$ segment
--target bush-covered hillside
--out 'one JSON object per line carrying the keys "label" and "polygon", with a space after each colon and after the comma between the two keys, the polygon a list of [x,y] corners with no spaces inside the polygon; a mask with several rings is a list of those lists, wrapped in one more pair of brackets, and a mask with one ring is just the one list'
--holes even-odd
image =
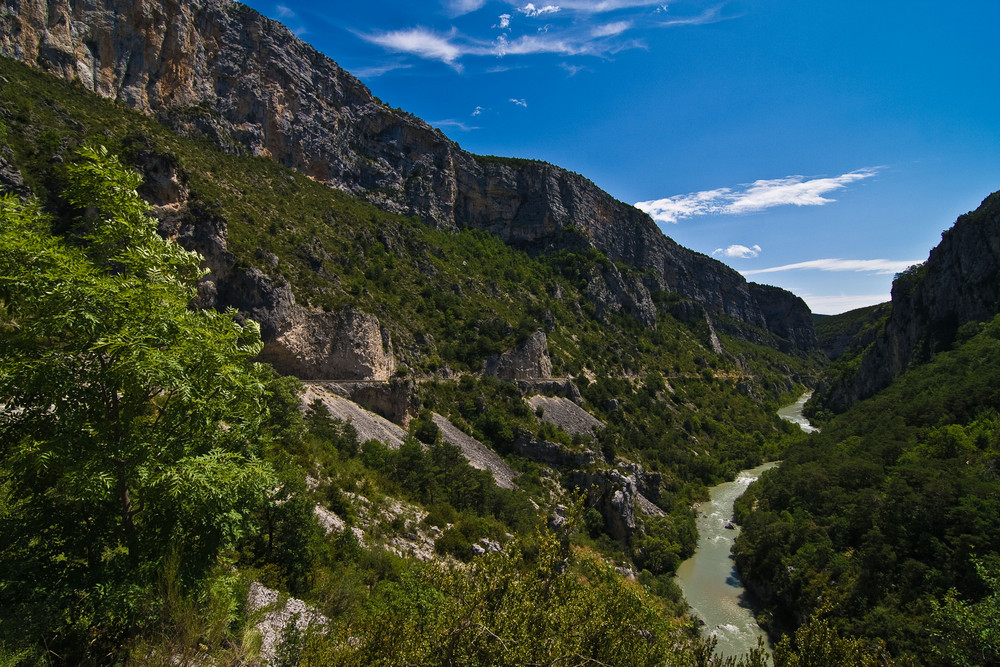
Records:
{"label": "bush-covered hillside", "polygon": [[[453,391],[435,391],[433,386],[458,382],[456,374],[479,374],[488,356],[512,347],[539,328],[547,332],[555,377],[575,377],[593,414],[610,425],[621,454],[648,459],[652,467],[675,472],[682,484],[715,482],[763,456],[759,440],[773,441],[784,429],[772,414],[779,401],[799,390],[788,378],[794,373],[807,378],[819,362],[722,337],[727,354],[712,353],[703,323],[683,324],[661,310],[655,330],[642,326],[629,315],[609,313],[599,319],[586,292],[587,281],[609,261],[593,249],[529,257],[478,231],[449,232],[424,225],[421,221],[393,215],[261,158],[222,153],[204,142],[179,138],[151,119],[13,62],[0,61],[3,90],[0,119],[12,162],[48,209],[58,214],[64,209],[57,195],[65,181],[64,164],[82,141],[98,141],[142,170],[151,158],[172,165],[187,192],[182,214],[223,226],[237,267],[254,267],[292,286],[297,302],[321,311],[349,306],[373,314],[390,330],[401,366],[398,374],[431,383],[425,393],[438,412],[459,416],[461,403],[441,404],[441,397],[458,395]],[[496,405],[510,425],[539,428],[533,415],[524,415],[520,407]],[[486,423],[466,423],[474,435],[488,437]],[[462,421],[482,421],[483,414],[468,414]],[[659,298],[669,305],[676,297],[665,292]],[[609,397],[618,401],[609,411]]]}
{"label": "bush-covered hillside", "polygon": [[[707,322],[683,323],[666,313],[679,297],[661,292],[655,329],[624,313],[600,312],[587,291],[590,277],[604,270],[632,271],[569,241],[560,252],[529,257],[480,232],[442,230],[374,207],[258,157],[223,152],[203,141],[177,137],[158,122],[10,61],[0,60],[0,155],[7,198],[3,208],[2,345],[3,416],[0,486],[3,609],[0,613],[0,656],[9,663],[159,663],[253,660],[261,653],[254,629],[262,614],[245,607],[251,580],[301,598],[331,623],[326,634],[289,630],[278,651],[285,664],[515,663],[537,659],[628,664],[706,664],[710,651],[686,619],[670,574],[694,544],[692,504],[712,484],[751,464],[779,455],[792,428],[773,416],[779,402],[798,393],[819,362],[721,335],[723,354],[713,352]],[[239,313],[189,310],[197,291],[191,256],[155,235],[135,187],[159,205],[160,232],[174,223],[205,224],[224,239],[234,271],[260,271],[314,312],[353,308],[375,315],[390,332],[400,362],[396,379],[411,383],[417,404],[408,439],[398,450],[358,438],[352,426],[332,419],[320,401],[302,407],[301,384],[248,361],[260,348],[257,329]],[[631,461],[660,476],[657,501],[665,516],[640,518],[635,535],[613,540],[601,515],[571,493],[567,470],[525,459],[510,445],[521,436],[601,453],[586,474]],[[604,424],[592,435],[570,435],[529,408],[518,385],[482,373],[485,360],[545,330],[555,375],[572,380],[584,408]],[[496,450],[519,475],[515,489],[502,489],[439,439],[431,410]],[[220,328],[213,341],[188,334],[200,317]],[[403,545],[427,544],[432,563],[401,555]],[[145,174],[132,177],[97,145]],[[556,530],[546,527],[558,503],[566,504]],[[634,568],[638,581],[626,582],[614,567]]]}
{"label": "bush-covered hillside", "polygon": [[810,436],[790,448],[781,467],[767,475],[738,503],[738,517],[745,527],[734,549],[741,573],[766,600],[765,617],[775,630],[788,630],[817,612],[843,631],[859,637],[884,639],[895,656],[913,656],[922,664],[996,664],[1000,658],[997,641],[1000,558],[1000,480],[998,462],[1000,450],[1000,317],[964,326],[953,348],[899,376],[890,387],[825,423],[821,434]]}

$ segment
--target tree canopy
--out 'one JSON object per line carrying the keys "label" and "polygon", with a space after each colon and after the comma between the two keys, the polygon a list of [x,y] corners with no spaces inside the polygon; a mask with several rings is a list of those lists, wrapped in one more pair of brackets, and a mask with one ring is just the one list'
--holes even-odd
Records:
{"label": "tree canopy", "polygon": [[254,322],[239,323],[236,313],[190,309],[201,273],[200,257],[159,236],[148,206],[135,192],[141,178],[101,148],[85,147],[67,168],[63,202],[77,211],[78,226],[62,237],[50,232],[51,220],[37,205],[6,196],[0,200],[0,482],[0,594],[6,603],[0,615],[0,633],[7,638],[38,639],[32,635],[50,628],[52,646],[76,632],[88,632],[110,642],[134,626],[144,600],[168,560],[183,562],[178,570],[194,581],[251,527],[246,517],[273,483],[269,467],[258,457],[266,412],[266,370],[249,362],[261,347],[259,329]]}

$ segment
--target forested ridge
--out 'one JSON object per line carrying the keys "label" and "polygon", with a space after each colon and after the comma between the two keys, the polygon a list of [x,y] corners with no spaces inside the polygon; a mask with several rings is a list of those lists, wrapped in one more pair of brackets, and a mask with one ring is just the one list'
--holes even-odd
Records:
{"label": "forested ridge", "polygon": [[963,326],[953,347],[908,370],[882,392],[822,424],[822,432],[791,445],[780,468],[763,477],[737,504],[737,518],[745,526],[733,551],[742,576],[765,603],[763,618],[774,632],[786,631],[817,615],[849,635],[885,642],[891,654],[926,664],[990,665],[998,662],[1000,531],[1000,413],[1000,317]]}

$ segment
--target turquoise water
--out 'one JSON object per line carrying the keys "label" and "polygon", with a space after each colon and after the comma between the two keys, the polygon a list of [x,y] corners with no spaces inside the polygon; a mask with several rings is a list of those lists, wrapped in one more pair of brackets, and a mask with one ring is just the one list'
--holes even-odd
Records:
{"label": "turquoise water", "polygon": [[[767,636],[755,621],[751,601],[742,585],[731,554],[731,549],[740,528],[731,524],[734,503],[754,480],[778,463],[768,463],[761,466],[740,472],[734,481],[718,485],[710,489],[710,500],[700,505],[697,520],[699,539],[696,553],[678,568],[676,579],[694,615],[704,622],[703,633],[717,638],[716,653],[723,656],[738,656],[756,647],[759,636],[767,644]],[[797,424],[806,432],[817,431],[802,414],[802,408],[811,396],[809,391],[794,403],[778,411],[779,417]]]}
{"label": "turquoise water", "polygon": [[746,592],[741,583],[730,552],[740,528],[725,528],[732,519],[733,503],[762,472],[778,464],[770,463],[739,473],[734,481],[718,485],[710,489],[710,500],[699,505],[697,522],[699,537],[696,554],[681,564],[676,575],[676,579],[694,615],[704,622],[703,634],[717,637],[716,653],[723,656],[738,656],[755,647],[759,636],[767,643],[766,634],[756,623]]}

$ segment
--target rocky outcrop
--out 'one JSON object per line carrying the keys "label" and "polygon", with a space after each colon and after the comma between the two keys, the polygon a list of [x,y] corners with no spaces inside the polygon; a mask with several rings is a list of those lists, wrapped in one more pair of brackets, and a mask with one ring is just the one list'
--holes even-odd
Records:
{"label": "rocky outcrop", "polygon": [[247,612],[252,614],[257,611],[255,618],[263,615],[253,628],[261,634],[260,665],[279,665],[278,652],[287,627],[292,624],[303,634],[312,627],[314,631],[325,632],[329,620],[314,608],[295,598],[286,598],[277,591],[264,586],[256,581],[250,583],[246,606]]}
{"label": "rocky outcrop", "polygon": [[572,379],[564,379],[545,378],[539,379],[518,380],[516,383],[523,396],[529,396],[535,394],[541,394],[566,398],[578,405],[582,405],[583,398],[578,388]]}
{"label": "rocky outcrop", "polygon": [[[179,242],[186,249],[199,252],[209,273],[199,284],[198,307],[221,309],[231,307],[260,324],[264,348],[259,359],[272,364],[279,372],[308,380],[354,380],[389,381],[396,369],[390,334],[374,316],[349,308],[336,313],[314,312],[297,305],[291,288],[286,282],[276,282],[256,267],[240,267],[228,247],[227,223],[210,205],[189,197],[186,175],[180,172],[175,157],[149,151],[140,147],[132,151],[133,161],[141,167],[144,178],[141,194],[154,206],[153,212],[160,221],[160,233]],[[388,407],[379,410],[395,421],[405,422],[410,410]],[[380,395],[362,403],[376,404],[384,397]]]}
{"label": "rocky outcrop", "polygon": [[659,501],[661,497],[662,477],[661,473],[646,471],[640,464],[630,463],[623,463],[618,465],[618,469],[624,474],[634,479],[639,493],[644,497],[652,501]]}
{"label": "rocky outcrop", "polygon": [[513,451],[519,455],[537,462],[558,467],[573,468],[585,467],[604,460],[602,454],[588,449],[573,449],[566,447],[559,443],[548,441],[534,437],[531,433],[520,431],[511,446]]}
{"label": "rocky outcrop", "polygon": [[943,234],[941,243],[931,251],[926,263],[898,275],[893,283],[890,313],[884,329],[861,359],[856,374],[831,385],[820,385],[814,401],[836,412],[845,410],[856,401],[869,397],[889,385],[895,377],[912,365],[926,361],[936,352],[951,347],[962,324],[990,319],[1000,311],[1000,191],[988,197],[977,210],[959,217],[954,226]]}
{"label": "rocky outcrop", "polygon": [[506,380],[533,380],[550,378],[552,374],[552,364],[548,353],[547,338],[544,332],[540,330],[534,333],[513,349],[491,358],[487,361],[485,370],[487,374]]}
{"label": "rocky outcrop", "polygon": [[395,377],[388,381],[340,381],[336,383],[323,383],[328,388],[338,388],[345,397],[405,428],[419,411],[420,403],[415,391],[416,387],[411,380]]}
{"label": "rocky outcrop", "polygon": [[396,365],[388,330],[379,326],[378,318],[350,308],[336,313],[313,313],[297,307],[280,326],[275,336],[266,342],[259,358],[271,364],[280,372],[308,380],[365,380],[388,381],[394,372]]}
{"label": "rocky outcrop", "polygon": [[651,291],[670,290],[701,303],[712,318],[721,315],[778,333],[794,347],[809,343],[811,323],[794,316],[782,322],[780,308],[765,313],[748,283],[736,272],[708,257],[683,248],[664,235],[647,214],[616,200],[583,177],[542,162],[474,157],[423,121],[379,102],[359,81],[278,24],[231,0],[107,0],[99,4],[78,0],[14,0],[0,16],[0,53],[72,80],[97,93],[154,115],[181,133],[206,136],[227,150],[269,157],[315,179],[363,197],[389,210],[417,215],[444,227],[471,227],[489,231],[513,245],[538,253],[578,245],[598,249],[609,259],[641,270],[641,282],[616,270],[605,271],[589,295],[604,313],[626,310],[651,327],[655,322]]}
{"label": "rocky outcrop", "polygon": [[30,190],[25,183],[20,172],[11,161],[13,157],[10,147],[0,141],[0,193],[11,193],[23,198],[31,195]]}
{"label": "rocky outcrop", "polygon": [[569,480],[570,487],[586,492],[588,506],[598,509],[605,521],[605,526],[609,534],[615,539],[625,542],[637,529],[636,507],[647,515],[660,516],[665,515],[650,499],[659,499],[661,478],[658,473],[648,473],[636,464],[625,464],[616,469],[611,469],[592,471],[572,471]]}
{"label": "rocky outcrop", "polygon": [[655,328],[657,313],[649,288],[635,275],[623,275],[616,265],[610,263],[603,271],[594,273],[586,286],[585,294],[594,306],[597,319],[604,324],[611,313],[623,313],[633,316],[649,328]]}

